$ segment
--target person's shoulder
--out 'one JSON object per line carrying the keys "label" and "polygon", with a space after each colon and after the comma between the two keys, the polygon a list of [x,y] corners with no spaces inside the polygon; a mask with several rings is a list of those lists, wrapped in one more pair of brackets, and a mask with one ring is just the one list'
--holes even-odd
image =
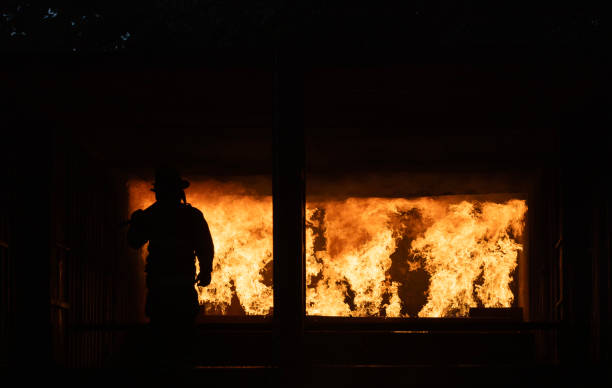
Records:
{"label": "person's shoulder", "polygon": [[182,206],[185,212],[187,212],[190,214],[195,217],[203,217],[203,213],[198,209],[189,204],[182,204]]}
{"label": "person's shoulder", "polygon": [[132,217],[145,218],[150,216],[155,213],[156,213],[157,209],[156,203],[155,203],[150,206],[144,209],[137,209],[132,213]]}
{"label": "person's shoulder", "polygon": [[152,216],[156,215],[159,211],[160,206],[158,202],[154,202],[153,204],[143,210],[143,214],[147,216]]}

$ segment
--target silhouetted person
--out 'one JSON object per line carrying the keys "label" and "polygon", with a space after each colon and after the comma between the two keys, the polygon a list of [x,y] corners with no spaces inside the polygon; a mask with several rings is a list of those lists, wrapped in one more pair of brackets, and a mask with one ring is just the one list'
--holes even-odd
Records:
{"label": "silhouetted person", "polygon": [[[154,187],[150,190],[155,192],[156,202],[145,210],[138,209],[132,214],[127,235],[128,243],[134,248],[140,248],[148,241],[148,255],[145,269],[146,275],[147,296],[145,311],[150,320],[160,357],[166,360],[177,361],[188,359],[194,336],[194,322],[199,309],[198,296],[194,286],[196,280],[201,287],[210,284],[214,251],[213,243],[209,229],[201,211],[186,203],[184,189],[189,186],[189,182],[181,178],[177,170],[164,166],[156,171]],[[200,271],[197,280],[195,264],[196,256],[199,262]]]}

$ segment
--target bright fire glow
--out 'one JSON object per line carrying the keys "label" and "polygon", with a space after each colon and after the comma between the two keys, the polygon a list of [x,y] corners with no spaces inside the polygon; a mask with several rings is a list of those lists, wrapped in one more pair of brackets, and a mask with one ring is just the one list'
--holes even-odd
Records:
{"label": "bright fire glow", "polygon": [[[400,297],[399,287],[412,287],[407,281],[412,272],[421,271],[430,284],[423,291],[426,296],[424,303],[416,315],[420,317],[438,317],[467,316],[470,307],[510,307],[514,299],[510,286],[522,244],[516,241],[522,233],[527,208],[524,200],[511,200],[504,203],[480,202],[469,200],[454,201],[450,198],[423,198],[414,200],[379,198],[350,198],[342,201],[327,201],[309,204],[307,211],[307,314],[312,315],[335,316],[369,316],[406,317],[411,315],[401,310],[404,304],[412,301]],[[400,277],[391,275],[393,264]]]}
{"label": "bright fire glow", "polygon": [[[335,316],[442,317],[466,316],[470,307],[510,307],[514,300],[511,286],[522,245],[521,240],[527,208],[525,200],[490,201],[451,197],[413,199],[383,198],[350,198],[343,200],[328,200],[306,203],[306,311],[308,315]],[[209,225],[215,246],[212,281],[208,287],[198,289],[200,302],[209,314],[271,315],[273,306],[272,271],[272,198],[250,192],[240,185],[215,181],[192,182],[186,193],[188,202],[202,211]],[[130,185],[130,211],[148,207],[155,201],[150,182],[132,181]]]}
{"label": "bright fire glow", "polygon": [[[211,284],[205,288],[197,287],[200,302],[208,314],[230,314],[234,297],[239,300],[238,313],[253,315],[267,315],[271,313],[273,302],[272,279],[272,196],[259,196],[249,192],[240,185],[215,181],[191,182],[190,187],[186,190],[187,202],[202,211],[210,229],[215,248],[215,254]],[[150,192],[151,182],[133,181],[129,183],[130,193],[130,210],[143,209],[154,203],[154,193]],[[143,258],[146,258],[146,249],[143,249]]]}

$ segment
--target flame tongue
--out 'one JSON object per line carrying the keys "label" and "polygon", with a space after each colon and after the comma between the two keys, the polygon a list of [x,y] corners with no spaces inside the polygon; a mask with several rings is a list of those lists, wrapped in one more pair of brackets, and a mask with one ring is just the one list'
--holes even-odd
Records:
{"label": "flame tongue", "polygon": [[[229,314],[268,315],[272,311],[273,297],[271,274],[266,273],[272,262],[272,196],[261,196],[248,193],[245,188],[239,185],[214,181],[193,182],[187,193],[190,204],[203,212],[209,226],[215,247],[215,254],[211,284],[205,288],[197,287],[200,302],[208,313],[225,315]],[[142,181],[130,182],[131,210],[145,208],[153,203],[154,199],[149,190],[150,183]]]}
{"label": "flame tongue", "polygon": [[394,260],[400,260],[397,255],[398,241],[413,237],[407,253],[401,260],[405,263],[404,274],[424,268],[429,276],[429,287],[426,291],[427,301],[417,314],[422,317],[466,316],[470,308],[481,304],[487,307],[510,307],[514,299],[510,286],[513,272],[517,265],[518,252],[523,247],[515,240],[522,232],[524,215],[527,209],[525,201],[513,200],[503,203],[464,201],[453,203],[443,199],[436,200],[429,198],[414,200],[378,198],[351,198],[344,201],[331,201],[309,204],[307,242],[307,313],[311,315],[344,316],[409,316],[402,312],[402,305],[408,301],[400,299],[399,287],[411,287],[406,277],[391,277],[390,270]]}
{"label": "flame tongue", "polygon": [[[509,200],[504,203],[446,198],[396,199],[390,198],[349,198],[342,201],[332,200],[307,203],[306,216],[306,308],[309,315],[336,316],[439,317],[466,316],[470,307],[510,307],[515,299],[510,286],[522,245],[520,241],[527,207],[524,200]],[[190,203],[204,213],[216,246],[211,285],[198,289],[199,299],[209,314],[271,315],[273,303],[272,273],[272,197],[253,194],[240,185],[213,181],[193,182],[187,194]],[[130,186],[130,210],[147,207],[154,202],[148,181],[131,181]]]}

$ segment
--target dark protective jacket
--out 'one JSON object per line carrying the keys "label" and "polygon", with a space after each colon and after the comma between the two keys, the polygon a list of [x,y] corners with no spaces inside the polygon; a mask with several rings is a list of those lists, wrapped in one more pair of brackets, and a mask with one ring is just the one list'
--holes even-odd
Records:
{"label": "dark protective jacket", "polygon": [[195,260],[197,255],[201,273],[211,273],[214,253],[213,241],[207,224],[201,211],[187,204],[179,203],[165,203],[157,202],[147,209],[134,211],[127,235],[128,243],[134,248],[139,248],[149,241],[146,267],[148,292],[147,299],[146,312],[149,317],[186,315],[196,314],[198,307],[197,293],[194,288],[195,276]]}

